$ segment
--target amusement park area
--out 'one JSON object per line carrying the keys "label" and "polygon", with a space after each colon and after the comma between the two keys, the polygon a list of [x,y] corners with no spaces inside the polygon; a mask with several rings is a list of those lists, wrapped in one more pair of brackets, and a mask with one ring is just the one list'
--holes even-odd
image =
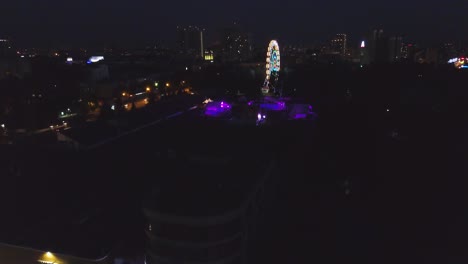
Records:
{"label": "amusement park area", "polygon": [[208,97],[204,102],[204,117],[211,118],[225,119],[237,122],[255,123],[258,126],[272,124],[289,120],[314,120],[317,116],[313,111],[312,106],[303,101],[296,98],[283,96],[283,88],[280,84],[281,60],[279,43],[273,39],[268,46],[265,67],[265,80],[261,88],[261,96],[254,99],[241,94],[218,100],[214,100]]}
{"label": "amusement park area", "polygon": [[61,57],[58,52],[34,62],[39,73],[28,79],[2,80],[10,88],[0,99],[5,114],[0,117],[0,194],[0,263],[15,264],[35,263],[56,264],[130,264],[370,263],[465,263],[468,258],[468,217],[465,212],[467,196],[464,158],[468,148],[467,73],[468,59],[464,56],[444,58],[443,65],[412,63],[408,60],[382,64],[387,54],[377,56],[376,42],[364,40],[352,56],[346,53],[347,34],[337,34],[326,49],[303,49],[283,43],[281,38],[263,42],[255,51],[246,46],[248,36],[227,30],[224,46],[212,50],[203,45],[203,30],[195,27],[178,28],[181,40],[177,52],[155,47],[140,50],[114,52],[110,50],[103,56]]}

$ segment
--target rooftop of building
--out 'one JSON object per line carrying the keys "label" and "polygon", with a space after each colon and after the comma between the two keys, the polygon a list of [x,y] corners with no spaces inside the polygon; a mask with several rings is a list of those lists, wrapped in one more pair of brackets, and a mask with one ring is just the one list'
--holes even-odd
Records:
{"label": "rooftop of building", "polygon": [[268,150],[272,142],[268,137],[268,132],[264,129],[253,126],[234,126],[221,121],[211,120],[199,121],[195,122],[167,126],[161,136],[166,139],[166,144],[160,148],[161,158],[165,160],[152,181],[152,190],[146,200],[145,207],[162,214],[191,217],[217,216],[240,208],[250,195],[260,179],[264,176],[272,159],[272,153]]}

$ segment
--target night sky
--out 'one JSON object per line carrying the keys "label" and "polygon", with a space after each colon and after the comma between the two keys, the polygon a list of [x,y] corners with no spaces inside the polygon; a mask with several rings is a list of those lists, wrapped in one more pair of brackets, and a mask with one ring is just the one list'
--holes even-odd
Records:
{"label": "night sky", "polygon": [[415,0],[398,0],[388,1],[364,0],[321,0],[317,1],[303,0],[270,0],[238,0],[234,1],[212,0],[183,1],[117,0],[2,0],[0,7],[0,36],[9,35],[22,47],[40,46],[75,45],[90,46],[109,44],[138,46],[161,40],[169,45],[175,41],[175,26],[192,24],[206,27],[209,40],[215,40],[218,29],[237,21],[260,42],[272,38],[278,38],[282,43],[300,44],[308,44],[326,39],[332,34],[342,32],[347,33],[357,42],[361,36],[374,27],[381,26],[389,33],[403,33],[410,39],[426,44],[431,44],[446,40],[458,41],[466,40],[468,35],[466,14],[468,5],[467,1]]}

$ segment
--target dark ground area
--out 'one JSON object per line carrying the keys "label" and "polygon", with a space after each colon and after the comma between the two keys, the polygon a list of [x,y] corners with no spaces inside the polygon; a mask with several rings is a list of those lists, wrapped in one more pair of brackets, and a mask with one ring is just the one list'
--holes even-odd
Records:
{"label": "dark ground area", "polygon": [[[313,128],[280,127],[275,132],[278,136],[281,176],[276,202],[267,213],[267,218],[260,227],[254,263],[335,263],[339,262],[376,263],[460,263],[468,260],[468,227],[466,151],[467,146],[466,73],[423,68],[398,70],[392,69],[371,70],[352,74],[338,71],[320,72],[315,75],[297,73],[289,81],[298,85],[298,96],[312,101],[319,118]],[[157,129],[152,128],[84,156],[64,156],[47,152],[17,151],[7,149],[1,162],[8,167],[13,153],[15,162],[30,172],[19,176],[2,176],[1,204],[4,215],[1,219],[0,232],[2,240],[26,241],[28,227],[54,225],[54,217],[47,221],[47,216],[58,210],[67,223],[86,221],[91,227],[86,232],[77,224],[76,235],[100,244],[83,251],[91,255],[100,255],[93,249],[100,248],[105,252],[118,242],[120,252],[131,252],[143,248],[143,232],[140,206],[146,177],[157,177],[158,168],[154,160],[153,144],[159,136]],[[68,223],[63,229],[70,233],[74,225]],[[13,231],[12,227],[22,230],[23,238]],[[351,89],[352,99],[346,97],[346,88]],[[191,131],[176,131],[189,136]],[[52,237],[60,242],[61,237]]]}

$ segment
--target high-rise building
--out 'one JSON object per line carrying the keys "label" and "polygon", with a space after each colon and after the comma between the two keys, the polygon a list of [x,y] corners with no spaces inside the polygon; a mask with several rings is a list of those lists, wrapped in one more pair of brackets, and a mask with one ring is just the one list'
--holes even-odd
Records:
{"label": "high-rise building", "polygon": [[1,38],[0,36],[0,57],[5,57],[14,56],[15,52],[11,40],[6,38]]}
{"label": "high-rise building", "polygon": [[402,52],[402,36],[394,36],[389,38],[389,61],[392,62],[400,61],[402,58],[401,54]]}
{"label": "high-rise building", "polygon": [[332,53],[339,54],[343,56],[346,56],[347,46],[347,35],[345,34],[336,34],[334,38],[331,39],[330,44],[330,50]]}
{"label": "high-rise building", "polygon": [[384,33],[383,29],[375,29],[373,32],[373,38],[371,42],[372,48],[371,58],[372,58],[373,62],[378,63],[383,63],[388,62],[389,53],[388,42],[388,38]]}
{"label": "high-rise building", "polygon": [[241,30],[237,27],[230,28],[225,28],[222,33],[223,37],[222,41],[221,50],[223,61],[245,61],[249,59],[252,54],[252,50],[251,45],[249,39],[249,35]]}
{"label": "high-rise building", "polygon": [[389,62],[389,38],[385,36],[383,29],[374,29],[368,37],[364,39],[365,48],[369,55],[369,63],[384,63]]}
{"label": "high-rise building", "polygon": [[361,66],[370,64],[371,61],[370,60],[368,44],[367,44],[366,40],[362,40],[360,44],[359,51],[359,58]]}
{"label": "high-rise building", "polygon": [[[256,136],[251,134],[254,130],[220,125],[210,126],[210,134],[201,126],[187,125],[186,129],[190,129],[191,135],[200,140],[194,141],[189,138],[178,138],[170,129],[161,131],[167,143],[164,147],[161,143],[157,148],[165,165],[158,168],[165,173],[154,179],[151,190],[143,204],[143,211],[146,222],[145,230],[146,240],[145,263],[150,264],[165,263],[169,264],[188,263],[207,263],[232,264],[251,263],[250,258],[254,253],[256,248],[255,239],[258,234],[257,229],[264,223],[265,215],[274,198],[274,194],[279,182],[275,156],[261,147],[245,153],[245,148],[256,142]],[[216,144],[206,145],[204,140],[211,137],[211,133],[220,133],[232,139],[222,147]]]}
{"label": "high-rise building", "polygon": [[459,52],[458,52],[456,47],[453,43],[449,42],[442,44],[440,51],[441,56],[441,60],[446,62],[450,60],[451,59],[456,58],[459,56]]}
{"label": "high-rise building", "polygon": [[412,61],[414,58],[416,45],[412,43],[402,43],[401,50],[401,56],[402,60]]}
{"label": "high-rise building", "polygon": [[196,26],[185,26],[187,27],[177,26],[177,47],[182,54],[187,55],[191,55],[202,58],[204,57],[204,32],[205,30]]}

